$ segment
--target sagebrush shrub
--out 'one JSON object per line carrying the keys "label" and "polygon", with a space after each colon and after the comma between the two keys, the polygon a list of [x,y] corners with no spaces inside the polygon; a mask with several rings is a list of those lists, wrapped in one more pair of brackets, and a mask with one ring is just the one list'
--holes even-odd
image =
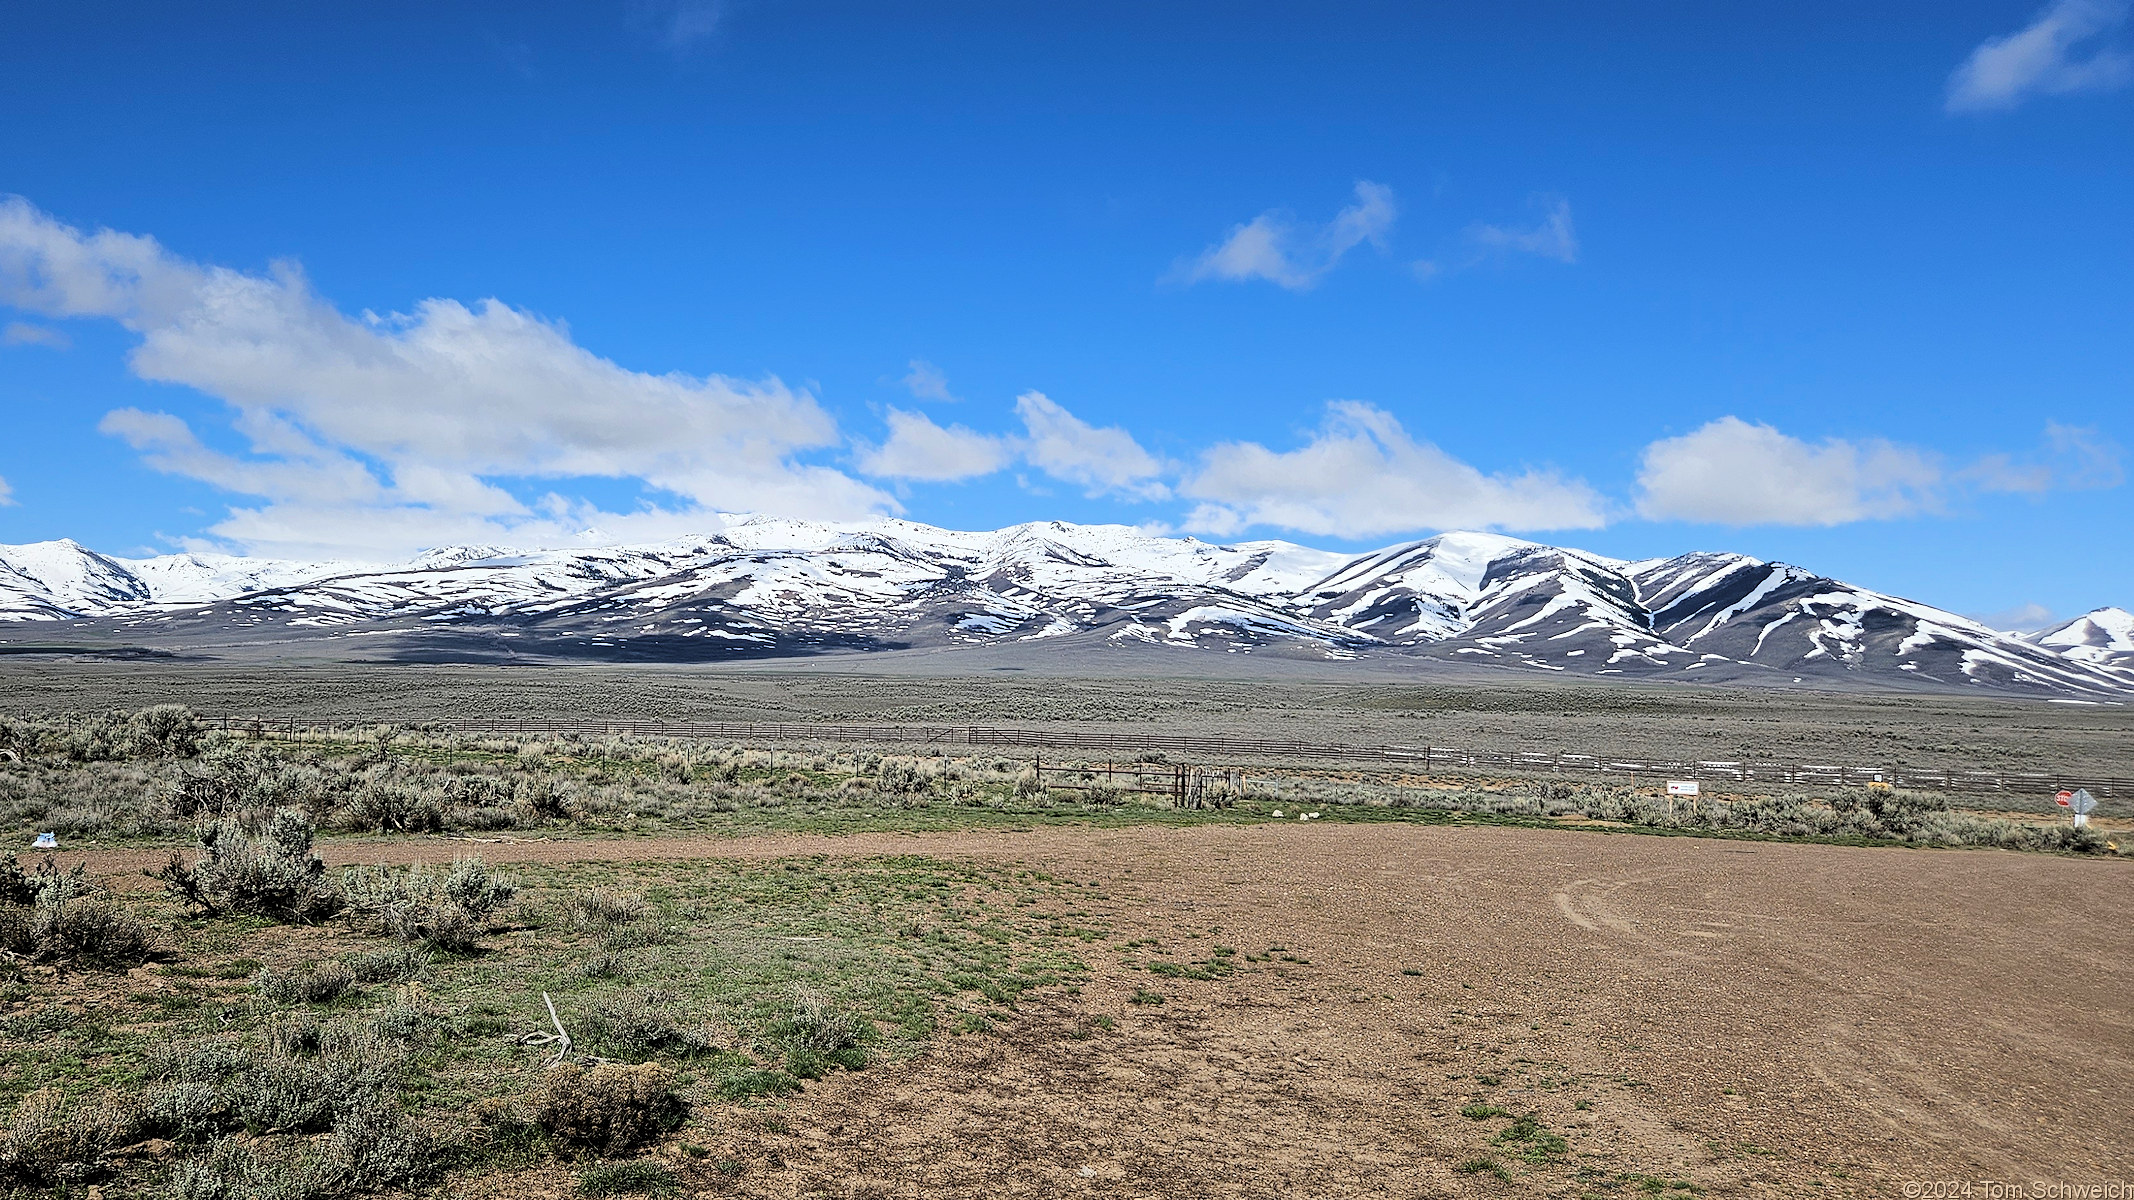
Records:
{"label": "sagebrush shrub", "polygon": [[342,828],[371,832],[435,832],[443,828],[444,809],[438,797],[417,786],[373,780],[365,783],[346,799],[336,811],[336,821]]}
{"label": "sagebrush shrub", "polygon": [[35,903],[46,879],[59,874],[56,864],[49,855],[35,870],[25,870],[13,851],[0,855],[0,903],[25,906]]}
{"label": "sagebrush shrub", "polygon": [[155,950],[155,932],[135,914],[109,900],[88,880],[83,865],[61,873],[49,856],[33,871],[24,871],[12,853],[0,857],[0,950],[37,961],[119,971],[138,965]]}
{"label": "sagebrush shrub", "polygon": [[256,832],[235,818],[221,818],[204,827],[198,836],[202,856],[189,866],[176,853],[156,875],[175,898],[208,915],[235,912],[264,916],[283,922],[305,924],[328,918],[345,906],[343,894],[326,875],[324,863],[312,850],[315,829],[309,816],[297,809],[278,809]]}
{"label": "sagebrush shrub", "polygon": [[203,754],[195,767],[184,769],[165,785],[164,799],[171,812],[180,818],[211,817],[246,818],[287,806],[312,811],[323,808],[334,781],[317,768],[288,761],[272,754],[224,743]]}
{"label": "sagebrush shrub", "polygon": [[899,794],[908,794],[924,791],[931,779],[931,774],[909,759],[897,758],[885,758],[879,766],[876,777],[878,786],[884,793]]}
{"label": "sagebrush shrub", "polygon": [[431,1176],[439,1165],[440,1149],[434,1137],[390,1100],[368,1095],[337,1115],[323,1155],[323,1163],[337,1188],[364,1195],[414,1185]]}
{"label": "sagebrush shrub", "polygon": [[316,1200],[335,1192],[333,1174],[316,1156],[291,1153],[276,1154],[252,1139],[227,1139],[218,1143],[206,1154],[180,1162],[170,1177],[166,1193],[170,1200]]}
{"label": "sagebrush shrub", "polygon": [[107,1103],[70,1101],[59,1089],[47,1087],[27,1094],[0,1125],[0,1178],[11,1192],[15,1187],[42,1188],[82,1178],[94,1170],[100,1156],[123,1135],[121,1106]]}
{"label": "sagebrush shrub", "polygon": [[274,1129],[313,1131],[326,1129],[343,1113],[361,1105],[388,1101],[397,1094],[406,1052],[363,1026],[335,1025],[322,1030],[316,1054],[291,1054],[272,1047],[247,1053],[239,1070],[223,1082],[224,1095],[238,1122],[251,1131]]}
{"label": "sagebrush shrub", "polygon": [[216,1084],[200,1081],[180,1080],[148,1086],[135,1095],[136,1111],[142,1127],[178,1141],[198,1141],[208,1139],[228,1123],[229,1108]]}
{"label": "sagebrush shrub", "polygon": [[134,740],[134,753],[148,757],[190,757],[197,754],[204,726],[187,706],[175,704],[148,707],[134,712],[130,719]]}
{"label": "sagebrush shrub", "polygon": [[491,931],[501,913],[517,894],[514,881],[491,874],[481,858],[457,859],[450,870],[442,873],[421,864],[398,870],[381,866],[357,866],[344,873],[341,888],[350,905],[372,922],[379,931],[407,942],[423,942],[455,953],[476,949],[480,936]]}
{"label": "sagebrush shrub", "polygon": [[30,931],[34,946],[32,956],[44,961],[59,961],[107,970],[124,970],[140,964],[155,950],[155,936],[149,927],[131,912],[101,897],[74,897],[36,905]]}

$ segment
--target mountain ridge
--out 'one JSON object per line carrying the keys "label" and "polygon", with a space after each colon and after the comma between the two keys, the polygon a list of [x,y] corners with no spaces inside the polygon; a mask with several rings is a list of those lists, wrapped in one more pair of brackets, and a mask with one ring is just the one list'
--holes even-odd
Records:
{"label": "mountain ridge", "polygon": [[1047,643],[1125,654],[1146,646],[1335,660],[1386,657],[1599,676],[1697,678],[1768,684],[1839,680],[1868,686],[1970,688],[2106,700],[2134,693],[2134,616],[2110,607],[2028,636],[2000,631],[1928,605],[1856,587],[1793,565],[1707,551],[1633,562],[1491,533],[1451,532],[1353,555],[1272,540],[1220,543],[1049,520],[982,532],[945,530],[896,518],[826,523],[747,515],[723,517],[714,529],[658,543],[537,550],[493,546],[439,547],[403,563],[303,562],[189,553],[134,560],[100,554],[69,539],[0,548],[0,642],[55,626],[171,646],[262,645],[364,637],[367,652],[411,658],[714,661],[722,658]]}

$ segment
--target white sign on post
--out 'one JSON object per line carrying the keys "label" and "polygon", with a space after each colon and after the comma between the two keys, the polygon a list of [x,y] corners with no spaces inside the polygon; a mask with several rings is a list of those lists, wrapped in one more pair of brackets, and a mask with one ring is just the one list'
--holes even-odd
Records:
{"label": "white sign on post", "polygon": [[1699,783],[1695,781],[1669,781],[1666,786],[1668,796],[1673,797],[1697,797],[1699,793]]}
{"label": "white sign on post", "polygon": [[2079,789],[2070,796],[2062,793],[2065,799],[2055,798],[2058,803],[2069,808],[2072,813],[2072,823],[2075,828],[2087,827],[2089,813],[2094,811],[2097,802],[2086,789]]}

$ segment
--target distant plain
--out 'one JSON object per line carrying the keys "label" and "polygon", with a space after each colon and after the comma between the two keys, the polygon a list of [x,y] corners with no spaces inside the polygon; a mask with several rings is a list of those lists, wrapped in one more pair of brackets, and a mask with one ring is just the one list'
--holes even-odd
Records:
{"label": "distant plain", "polygon": [[1701,760],[1760,760],[2134,776],[2134,705],[2072,703],[1941,692],[1823,691],[1521,678],[1426,667],[1412,671],[1184,654],[1143,664],[1138,672],[1074,673],[1076,660],[1056,656],[997,659],[967,655],[869,655],[722,666],[493,666],[312,661],[276,664],[156,658],[116,661],[33,655],[0,656],[0,713],[77,712],[181,702],[202,713],[322,722],[555,719],[1049,725],[1076,728]]}

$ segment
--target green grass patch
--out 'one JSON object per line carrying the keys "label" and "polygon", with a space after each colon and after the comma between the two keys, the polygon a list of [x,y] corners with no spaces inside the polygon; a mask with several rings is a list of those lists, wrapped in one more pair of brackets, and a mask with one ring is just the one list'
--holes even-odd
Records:
{"label": "green grass patch", "polygon": [[1487,1156],[1481,1156],[1460,1162],[1454,1169],[1457,1173],[1471,1175],[1488,1175],[1500,1181],[1509,1182],[1512,1178],[1511,1172],[1494,1158]]}
{"label": "green grass patch", "polygon": [[581,1196],[600,1197],[633,1195],[662,1196],[677,1194],[680,1189],[680,1181],[668,1167],[656,1162],[641,1160],[598,1164],[581,1171],[576,1190]]}
{"label": "green grass patch", "polygon": [[[1037,989],[1071,989],[1088,981],[1087,938],[1109,935],[1087,888],[1036,872],[907,856],[860,858],[813,856],[765,862],[645,861],[513,866],[517,901],[455,954],[412,949],[356,915],[304,927],[249,918],[181,919],[174,901],[146,898],[138,906],[165,928],[170,955],[154,988],[112,993],[109,977],[88,971],[8,979],[0,1032],[14,1047],[0,1092],[0,1121],[40,1088],[67,1113],[147,1113],[114,1137],[175,1141],[177,1161],[101,1167],[107,1194],[140,1194],[159,1170],[244,1171],[223,1139],[249,1130],[263,1153],[324,1153],[280,1138],[323,1137],[346,1121],[368,1122],[362,1135],[405,1156],[412,1181],[452,1142],[473,1148],[465,1166],[534,1164],[563,1147],[543,1124],[568,1106],[542,1092],[557,1045],[548,1005],[571,1038],[574,1058],[657,1065],[661,1075],[611,1085],[644,1093],[636,1102],[676,1113],[778,1100],[836,1072],[868,1071],[914,1055],[945,1026],[979,1031]],[[656,1194],[668,1188],[623,1155],[649,1142],[603,1130],[605,1100],[571,1109],[576,1148],[617,1158],[582,1168],[580,1191],[588,1195]],[[677,1136],[676,1117],[639,1122],[653,1140]],[[374,1063],[358,1087],[334,1074]],[[137,1110],[125,1096],[155,1098]]]}
{"label": "green grass patch", "polygon": [[1564,1137],[1548,1129],[1540,1123],[1538,1114],[1528,1113],[1517,1118],[1492,1139],[1492,1144],[1507,1146],[1529,1163],[1538,1164],[1559,1159],[1569,1152],[1569,1143]]}

